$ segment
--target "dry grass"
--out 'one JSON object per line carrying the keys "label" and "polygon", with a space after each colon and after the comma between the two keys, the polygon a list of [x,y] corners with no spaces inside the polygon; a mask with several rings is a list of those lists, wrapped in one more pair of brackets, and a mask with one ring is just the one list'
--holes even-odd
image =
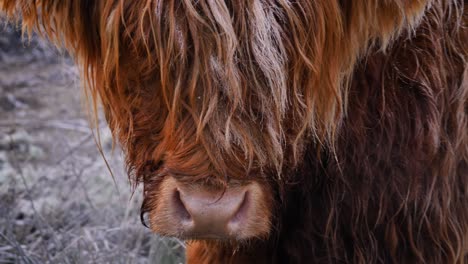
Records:
{"label": "dry grass", "polygon": [[139,218],[139,208],[141,201],[141,190],[135,190],[133,197],[126,177],[120,150],[112,150],[111,138],[103,121],[101,125],[103,150],[115,177],[114,181],[97,149],[83,108],[80,104],[81,95],[75,66],[66,55],[60,54],[45,43],[34,38],[27,44],[21,43],[20,34],[0,22],[0,263],[179,263],[184,261],[183,250],[184,245],[181,241],[158,237],[141,225]]}

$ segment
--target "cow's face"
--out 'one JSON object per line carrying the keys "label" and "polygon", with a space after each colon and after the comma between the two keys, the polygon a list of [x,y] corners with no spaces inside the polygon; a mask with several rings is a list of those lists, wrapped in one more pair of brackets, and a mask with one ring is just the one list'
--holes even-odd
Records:
{"label": "cow's face", "polygon": [[[284,172],[293,168],[301,161],[304,147],[312,136],[316,142],[326,144],[336,127],[340,116],[342,95],[339,86],[342,65],[337,58],[323,59],[338,51],[336,40],[341,32],[334,29],[339,12],[332,7],[317,13],[320,24],[329,19],[324,29],[306,16],[322,7],[309,4],[302,6],[291,3],[268,3],[260,1],[190,1],[153,3],[146,7],[135,1],[128,1],[127,6],[117,7],[106,23],[107,34],[104,43],[109,54],[104,66],[96,75],[104,77],[105,84],[100,84],[98,92],[103,100],[110,126],[126,152],[130,173],[135,180],[144,184],[144,199],[143,210],[148,217],[147,222],[154,231],[166,235],[194,239],[217,239],[243,241],[253,238],[266,238],[273,229],[281,179],[288,177]],[[317,64],[332,69],[324,72]],[[327,34],[316,34],[327,29]]]}
{"label": "cow's face", "polygon": [[[109,19],[107,27],[123,28],[108,40],[106,50],[118,50],[119,59],[115,73],[105,69],[99,76],[109,74],[107,89],[99,92],[105,95],[104,103],[110,125],[126,151],[131,176],[144,184],[145,196],[143,210],[148,217],[147,222],[152,229],[165,235],[194,239],[217,239],[242,241],[254,238],[267,238],[272,228],[279,191],[277,186],[285,171],[300,162],[303,148],[312,127],[320,140],[326,141],[326,134],[333,130],[334,123],[323,120],[338,118],[340,95],[331,79],[318,82],[313,76],[321,71],[312,68],[316,63],[307,59],[320,60],[315,54],[327,50],[304,46],[311,34],[306,22],[288,17],[298,12],[293,5],[268,4],[258,1],[249,3],[234,1],[232,3],[201,1],[196,4],[185,2],[150,7],[157,13],[134,14],[133,10],[139,10],[144,7],[124,6],[114,17]],[[321,85],[324,89],[310,89]],[[319,111],[327,114],[321,117]]]}
{"label": "cow's face", "polygon": [[[151,4],[145,12],[134,12],[146,8],[134,2],[115,10],[106,23],[106,29],[120,29],[105,35],[110,39],[102,39],[109,54],[97,75],[105,77],[98,93],[102,99],[110,126],[126,152],[130,175],[145,186],[143,210],[148,217],[147,222],[154,231],[166,235],[194,239],[214,239],[244,241],[253,238],[266,238],[271,230],[278,192],[276,184],[286,169],[294,166],[300,158],[305,136],[312,125],[318,130],[326,130],[323,124],[310,109],[317,107],[335,109],[339,103],[338,93],[317,102],[312,95],[323,91],[307,89],[312,84],[312,64],[299,54],[297,45],[303,45],[310,32],[302,31],[304,21],[292,21],[286,12],[297,13],[294,6],[278,4],[274,6],[258,1],[248,3],[236,1],[232,3],[201,1],[196,4],[184,1],[171,4]],[[305,53],[310,53],[308,46],[302,46]],[[327,118],[336,118],[335,113]]]}

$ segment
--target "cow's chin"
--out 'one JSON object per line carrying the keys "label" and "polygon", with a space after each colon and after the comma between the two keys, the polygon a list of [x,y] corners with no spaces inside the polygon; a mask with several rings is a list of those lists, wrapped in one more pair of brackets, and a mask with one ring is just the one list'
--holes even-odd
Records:
{"label": "cow's chin", "polygon": [[176,237],[187,240],[203,240],[244,241],[252,239],[264,239],[268,237],[271,228],[272,206],[272,197],[271,192],[266,186],[254,181],[232,184],[224,188],[195,184],[182,183],[171,177],[167,177],[163,180],[155,197],[151,197],[154,206],[149,211],[149,223],[152,230],[162,235]]}

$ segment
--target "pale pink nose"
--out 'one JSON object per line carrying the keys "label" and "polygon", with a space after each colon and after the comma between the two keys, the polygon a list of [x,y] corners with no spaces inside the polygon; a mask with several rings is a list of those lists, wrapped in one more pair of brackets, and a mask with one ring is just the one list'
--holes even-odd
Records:
{"label": "pale pink nose", "polygon": [[178,221],[180,221],[186,235],[190,237],[205,238],[223,238],[233,236],[239,231],[240,225],[245,218],[250,206],[248,185],[224,190],[215,191],[201,188],[179,188],[174,191],[173,204],[176,209]]}
{"label": "pale pink nose", "polygon": [[159,206],[151,216],[152,228],[161,234],[174,235],[182,238],[199,239],[242,239],[254,236],[261,236],[269,232],[269,210],[265,210],[266,206],[261,188],[257,183],[250,183],[223,188],[214,188],[210,186],[182,184],[171,178],[164,182],[160,198],[158,202]]}

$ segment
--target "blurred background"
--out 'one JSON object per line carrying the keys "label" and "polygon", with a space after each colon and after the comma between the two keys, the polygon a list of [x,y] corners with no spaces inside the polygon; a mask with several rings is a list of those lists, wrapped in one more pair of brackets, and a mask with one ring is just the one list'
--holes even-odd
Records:
{"label": "blurred background", "polygon": [[184,263],[184,243],[178,240],[160,237],[152,233],[140,223],[141,187],[133,192],[128,182],[121,151],[117,147],[112,150],[112,138],[103,119],[99,123],[104,154],[114,175],[115,182],[96,146],[83,103],[83,97],[77,70],[70,58],[36,36],[23,39],[17,25],[8,25],[0,16],[0,263]]}

